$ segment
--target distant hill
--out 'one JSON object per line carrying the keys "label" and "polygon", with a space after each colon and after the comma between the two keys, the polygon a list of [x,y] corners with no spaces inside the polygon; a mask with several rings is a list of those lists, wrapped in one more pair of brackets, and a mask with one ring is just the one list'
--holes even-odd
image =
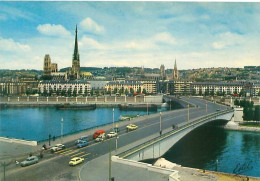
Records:
{"label": "distant hill", "polygon": [[[97,71],[102,70],[102,68],[94,67],[80,67],[80,71],[89,72],[93,72]],[[60,69],[60,72],[65,72],[70,69],[71,69],[71,67],[68,67]]]}

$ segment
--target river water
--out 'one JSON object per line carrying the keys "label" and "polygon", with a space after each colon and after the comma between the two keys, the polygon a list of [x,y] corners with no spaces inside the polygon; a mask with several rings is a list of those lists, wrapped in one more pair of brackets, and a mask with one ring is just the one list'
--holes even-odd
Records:
{"label": "river water", "polygon": [[251,176],[260,177],[260,133],[252,132],[233,131],[224,129],[223,126],[223,121],[216,121],[212,123],[209,123],[194,130],[178,142],[166,153],[162,157],[172,162],[177,163],[183,166],[211,170],[217,170],[223,172],[239,174]]}
{"label": "river water", "polygon": [[[13,107],[11,108],[5,108],[0,110],[0,136],[5,137],[17,138],[19,139],[34,140],[38,141],[48,139],[49,134],[56,137],[61,135],[61,118],[63,118],[63,135],[73,133],[82,130],[88,129],[113,122],[113,108],[98,108],[94,110],[59,110],[53,107],[35,107],[29,108]],[[148,113],[145,111],[124,111],[114,108],[114,119],[116,123],[119,119],[120,115],[144,115]],[[151,114],[156,112],[148,112]]]}

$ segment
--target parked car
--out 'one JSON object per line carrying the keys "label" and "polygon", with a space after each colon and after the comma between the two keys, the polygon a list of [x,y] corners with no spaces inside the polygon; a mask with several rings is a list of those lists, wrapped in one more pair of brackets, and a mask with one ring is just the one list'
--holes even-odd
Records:
{"label": "parked car", "polygon": [[36,156],[33,156],[29,157],[25,160],[22,162],[21,161],[21,165],[22,167],[31,165],[37,163],[38,163],[38,157]]}
{"label": "parked car", "polygon": [[86,141],[80,141],[77,145],[78,148],[84,147],[88,145],[88,142]]}
{"label": "parked car", "polygon": [[133,124],[130,124],[125,127],[129,130],[135,130],[139,127]]}
{"label": "parked car", "polygon": [[94,140],[97,142],[99,142],[104,141],[105,135],[106,134],[101,134]]}
{"label": "parked car", "polygon": [[117,136],[117,133],[115,132],[110,132],[107,134],[107,138],[111,138]]}
{"label": "parked car", "polygon": [[99,135],[104,134],[105,134],[105,130],[100,130],[96,131],[93,135],[93,139],[96,139]]}
{"label": "parked car", "polygon": [[74,166],[83,162],[84,160],[84,158],[76,157],[73,158],[69,161],[69,165],[72,166]]}
{"label": "parked car", "polygon": [[51,152],[55,152],[60,150],[65,149],[65,145],[61,144],[57,144],[50,149]]}
{"label": "parked car", "polygon": [[77,140],[76,139],[75,143],[78,144],[83,141],[88,141],[88,136],[82,136]]}

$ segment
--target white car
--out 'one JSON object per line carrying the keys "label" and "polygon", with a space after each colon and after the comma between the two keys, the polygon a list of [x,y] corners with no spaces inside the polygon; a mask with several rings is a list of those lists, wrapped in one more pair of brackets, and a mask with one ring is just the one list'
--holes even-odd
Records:
{"label": "white car", "polygon": [[110,132],[107,134],[107,138],[110,138],[118,136],[117,135],[117,133],[115,132]]}
{"label": "white car", "polygon": [[106,134],[101,134],[94,140],[97,142],[99,142],[104,141],[105,135]]}
{"label": "white car", "polygon": [[51,152],[55,152],[60,150],[65,149],[65,145],[61,144],[57,144],[50,149]]}

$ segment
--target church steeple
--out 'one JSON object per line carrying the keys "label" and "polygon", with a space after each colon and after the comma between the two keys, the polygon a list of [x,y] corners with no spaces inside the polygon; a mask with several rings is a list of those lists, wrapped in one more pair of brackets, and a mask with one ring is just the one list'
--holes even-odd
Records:
{"label": "church steeple", "polygon": [[79,79],[80,77],[80,58],[78,48],[77,32],[77,26],[76,24],[75,37],[75,43],[73,56],[72,63],[72,74],[71,78],[74,79]]}
{"label": "church steeple", "polygon": [[81,61],[79,59],[78,45],[77,36],[77,26],[76,24],[75,37],[75,44],[74,49],[73,60]]}
{"label": "church steeple", "polygon": [[176,60],[175,58],[174,69],[172,73],[173,77],[173,80],[178,80],[179,78],[179,74],[177,69],[177,65]]}

